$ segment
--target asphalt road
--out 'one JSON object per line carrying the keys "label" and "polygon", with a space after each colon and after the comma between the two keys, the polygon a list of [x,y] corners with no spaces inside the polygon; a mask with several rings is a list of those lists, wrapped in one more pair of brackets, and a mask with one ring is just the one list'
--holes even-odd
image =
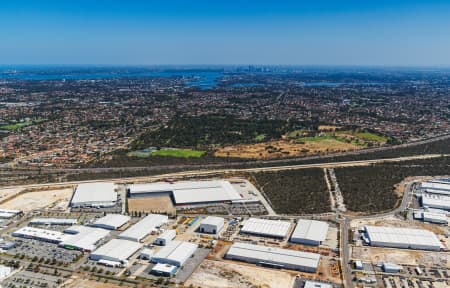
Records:
{"label": "asphalt road", "polygon": [[[148,171],[178,169],[188,170],[189,169],[219,169],[225,166],[234,167],[253,165],[270,165],[281,164],[296,161],[303,161],[319,159],[325,159],[335,157],[357,155],[365,154],[382,151],[396,150],[396,149],[415,146],[429,143],[450,138],[450,134],[443,135],[422,140],[410,142],[403,144],[373,148],[364,149],[339,153],[336,153],[325,155],[292,158],[286,159],[278,159],[262,160],[246,161],[223,163],[219,163],[196,165],[167,165],[149,166],[127,167],[76,168],[49,168],[43,167],[39,169],[37,168],[32,168],[18,169],[17,171],[33,173],[78,173],[82,172],[89,173],[95,173],[121,171],[140,171],[144,170]],[[6,175],[9,173],[15,173],[14,170],[8,171],[0,171]],[[8,164],[2,164],[0,167],[8,168]],[[339,164],[343,162],[335,162]]]}
{"label": "asphalt road", "polygon": [[[0,188],[16,188],[20,187],[27,188],[33,188],[45,186],[70,185],[73,185],[82,183],[107,181],[120,182],[125,183],[135,181],[145,181],[164,178],[172,178],[190,176],[200,176],[220,174],[234,172],[253,172],[274,171],[278,171],[294,169],[323,168],[349,167],[352,166],[365,166],[373,164],[391,162],[399,162],[411,160],[426,159],[437,158],[443,156],[442,154],[426,154],[424,155],[419,155],[403,157],[381,159],[365,160],[352,161],[334,162],[310,164],[304,164],[292,165],[263,167],[253,168],[219,169],[191,170],[190,171],[169,173],[150,176],[135,177],[113,178],[94,180],[79,181],[61,182],[40,184],[18,185],[4,186]],[[450,156],[450,155],[444,153],[444,156]],[[107,169],[105,168],[95,168],[98,169]]]}

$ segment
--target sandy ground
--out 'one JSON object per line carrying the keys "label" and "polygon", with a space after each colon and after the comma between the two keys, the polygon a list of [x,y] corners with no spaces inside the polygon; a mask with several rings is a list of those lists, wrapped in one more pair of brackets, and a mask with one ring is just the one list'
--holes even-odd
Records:
{"label": "sandy ground", "polygon": [[424,263],[429,263],[433,266],[444,267],[449,266],[448,260],[449,254],[447,253],[427,251],[394,249],[378,247],[353,247],[352,252],[352,258],[374,263],[375,264],[383,262],[389,262],[398,264],[411,265],[418,265]]}
{"label": "sandy ground", "polygon": [[159,197],[133,198],[128,198],[128,208],[129,212],[139,211],[146,212],[160,212],[175,213],[175,209],[169,196],[161,196]]}
{"label": "sandy ground", "polygon": [[[303,144],[296,143],[295,141],[281,140],[254,144],[229,146],[218,149],[214,154],[217,157],[232,157],[245,158],[260,159],[275,158],[291,156],[303,156],[322,153],[326,153],[339,152],[360,149],[362,147],[353,144],[341,142],[333,139],[327,139],[320,141],[308,141]],[[277,152],[269,153],[268,145],[276,148]]]}
{"label": "sandy ground", "polygon": [[391,216],[380,219],[371,219],[367,220],[367,219],[355,221],[351,221],[351,228],[361,228],[366,225],[394,227],[403,228],[424,229],[432,232],[436,234],[441,235],[446,233],[446,227],[444,226],[413,220],[408,221],[400,220],[394,216]]}
{"label": "sandy ground", "polygon": [[67,281],[63,287],[68,288],[116,288],[120,287],[120,286],[113,284],[97,282],[92,280],[76,278],[73,277]]}
{"label": "sandy ground", "polygon": [[67,207],[73,192],[72,188],[65,188],[67,189],[41,191],[24,193],[17,196],[1,204],[0,203],[0,208],[7,209],[15,209],[24,211],[25,213],[36,209],[49,208],[53,206],[63,207]]}
{"label": "sandy ground", "polygon": [[221,262],[209,260],[205,260],[192,275],[185,284],[185,286],[193,285],[194,287],[211,288],[223,288],[234,287],[245,288],[250,287],[273,288],[278,288],[293,287],[294,275],[287,272],[271,269],[242,265],[230,262]]}
{"label": "sandy ground", "polygon": [[19,188],[6,188],[0,189],[0,201],[2,202],[13,196],[17,194],[25,188],[17,187]]}

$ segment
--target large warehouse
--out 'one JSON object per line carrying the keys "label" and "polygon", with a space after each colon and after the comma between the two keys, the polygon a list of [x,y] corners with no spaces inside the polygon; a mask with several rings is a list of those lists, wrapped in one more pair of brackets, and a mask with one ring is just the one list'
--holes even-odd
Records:
{"label": "large warehouse", "polygon": [[371,226],[365,226],[365,230],[367,238],[371,246],[376,246],[397,248],[439,251],[442,246],[437,236],[433,233],[427,230],[421,229],[400,228]]}
{"label": "large warehouse", "polygon": [[450,197],[442,195],[425,193],[426,194],[423,194],[421,198],[422,206],[425,208],[434,208],[438,209],[449,210],[450,212]]}
{"label": "large warehouse", "polygon": [[179,267],[183,266],[186,261],[194,254],[198,247],[198,245],[193,243],[173,240],[157,252],[153,256],[151,260],[154,263],[170,264]]}
{"label": "large warehouse", "polygon": [[145,217],[135,224],[117,236],[120,238],[138,242],[142,241],[142,240],[159,227],[168,222],[168,216],[166,215],[154,214],[150,214]]}
{"label": "large warehouse", "polygon": [[230,182],[223,180],[211,180],[207,181],[185,181],[170,183],[172,182],[160,182],[144,184],[134,184],[128,186],[129,198],[148,197],[166,195],[170,196],[175,205],[188,205],[205,204],[219,202],[226,202],[243,199],[242,197],[235,189]]}
{"label": "large warehouse", "polygon": [[77,224],[77,219],[67,218],[33,218],[29,223],[29,224],[36,225],[73,225]]}
{"label": "large warehouse", "polygon": [[450,195],[450,183],[448,182],[440,181],[434,182],[436,181],[429,181],[427,182],[422,182],[420,186],[420,189],[426,192],[431,193],[439,194]]}
{"label": "large warehouse", "polygon": [[117,201],[118,195],[115,189],[114,183],[110,182],[99,182],[97,183],[88,183],[80,184],[75,190],[70,203],[70,206],[74,208],[102,207],[111,207],[115,205]]}
{"label": "large warehouse", "polygon": [[293,233],[292,233],[290,241],[294,243],[297,243],[309,245],[319,246],[326,238],[329,226],[326,222],[311,220],[299,220]]}
{"label": "large warehouse", "polygon": [[79,225],[75,225],[70,228],[65,230],[66,233],[70,233],[73,235],[69,235],[66,239],[58,244],[61,246],[68,249],[72,249],[84,251],[92,251],[96,248],[96,244],[102,239],[108,236],[110,232],[107,230],[103,229],[84,226]]}
{"label": "large warehouse", "polygon": [[50,230],[31,227],[26,226],[17,230],[12,233],[12,236],[17,237],[32,239],[53,243],[59,243],[65,240],[65,239],[69,236],[61,232]]}
{"label": "large warehouse", "polygon": [[202,233],[218,234],[223,229],[224,225],[224,218],[212,216],[209,216],[202,220],[199,228],[199,232]]}
{"label": "large warehouse", "polygon": [[254,235],[271,237],[276,238],[284,238],[288,235],[291,223],[287,221],[271,220],[262,219],[256,218],[250,218],[243,222],[243,226],[240,231],[241,233],[246,234],[250,234]]}
{"label": "large warehouse", "polygon": [[312,273],[316,272],[320,259],[320,254],[291,250],[274,247],[270,247],[244,243],[234,243],[226,254],[226,259],[236,260],[272,267],[303,271]]}
{"label": "large warehouse", "polygon": [[121,227],[129,221],[130,221],[131,217],[125,215],[117,214],[107,214],[107,215],[103,217],[98,219],[94,222],[90,226],[112,230],[116,230]]}
{"label": "large warehouse", "polygon": [[113,239],[108,242],[97,249],[91,253],[90,258],[91,259],[96,261],[103,260],[118,262],[122,264],[127,264],[129,258],[140,249],[141,245],[140,243],[134,241],[119,239]]}

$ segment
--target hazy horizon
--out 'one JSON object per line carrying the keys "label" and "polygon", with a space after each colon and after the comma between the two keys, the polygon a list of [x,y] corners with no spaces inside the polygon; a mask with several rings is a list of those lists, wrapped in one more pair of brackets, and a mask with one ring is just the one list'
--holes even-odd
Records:
{"label": "hazy horizon", "polygon": [[188,2],[179,0],[169,1],[86,1],[17,0],[0,2],[0,24],[3,28],[0,32],[0,63],[4,65],[104,65],[108,66],[203,65],[352,66],[411,67],[450,67],[450,38],[447,31],[450,26],[450,2],[437,0],[427,1],[332,1],[328,0],[312,1],[202,1]]}

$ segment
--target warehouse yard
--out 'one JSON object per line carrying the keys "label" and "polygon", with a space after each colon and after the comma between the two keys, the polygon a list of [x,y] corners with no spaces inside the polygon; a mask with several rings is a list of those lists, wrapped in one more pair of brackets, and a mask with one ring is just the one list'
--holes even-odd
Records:
{"label": "warehouse yard", "polygon": [[375,264],[379,263],[384,262],[394,263],[402,265],[419,265],[425,263],[429,263],[429,267],[430,266],[444,267],[449,265],[447,259],[449,254],[443,253],[426,251],[416,250],[404,250],[387,248],[377,247],[353,247],[352,251],[352,255],[353,259],[358,259],[363,261],[370,262]]}
{"label": "warehouse yard", "polygon": [[73,192],[72,188],[64,188],[66,189],[47,190],[32,192],[23,193],[11,198],[0,205],[0,208],[5,209],[21,210],[26,213],[33,210],[46,208],[58,204],[57,207],[67,207]]}
{"label": "warehouse yard", "polygon": [[156,212],[161,213],[166,212],[170,214],[175,213],[175,209],[169,196],[165,196],[136,198],[128,198],[128,210],[130,213],[137,212]]}
{"label": "warehouse yard", "polygon": [[185,284],[186,286],[193,285],[194,287],[215,288],[238,287],[244,288],[248,287],[277,288],[292,287],[294,282],[295,274],[291,274],[287,272],[277,270],[245,265],[229,262],[221,262],[209,260],[205,260],[193,274]]}

